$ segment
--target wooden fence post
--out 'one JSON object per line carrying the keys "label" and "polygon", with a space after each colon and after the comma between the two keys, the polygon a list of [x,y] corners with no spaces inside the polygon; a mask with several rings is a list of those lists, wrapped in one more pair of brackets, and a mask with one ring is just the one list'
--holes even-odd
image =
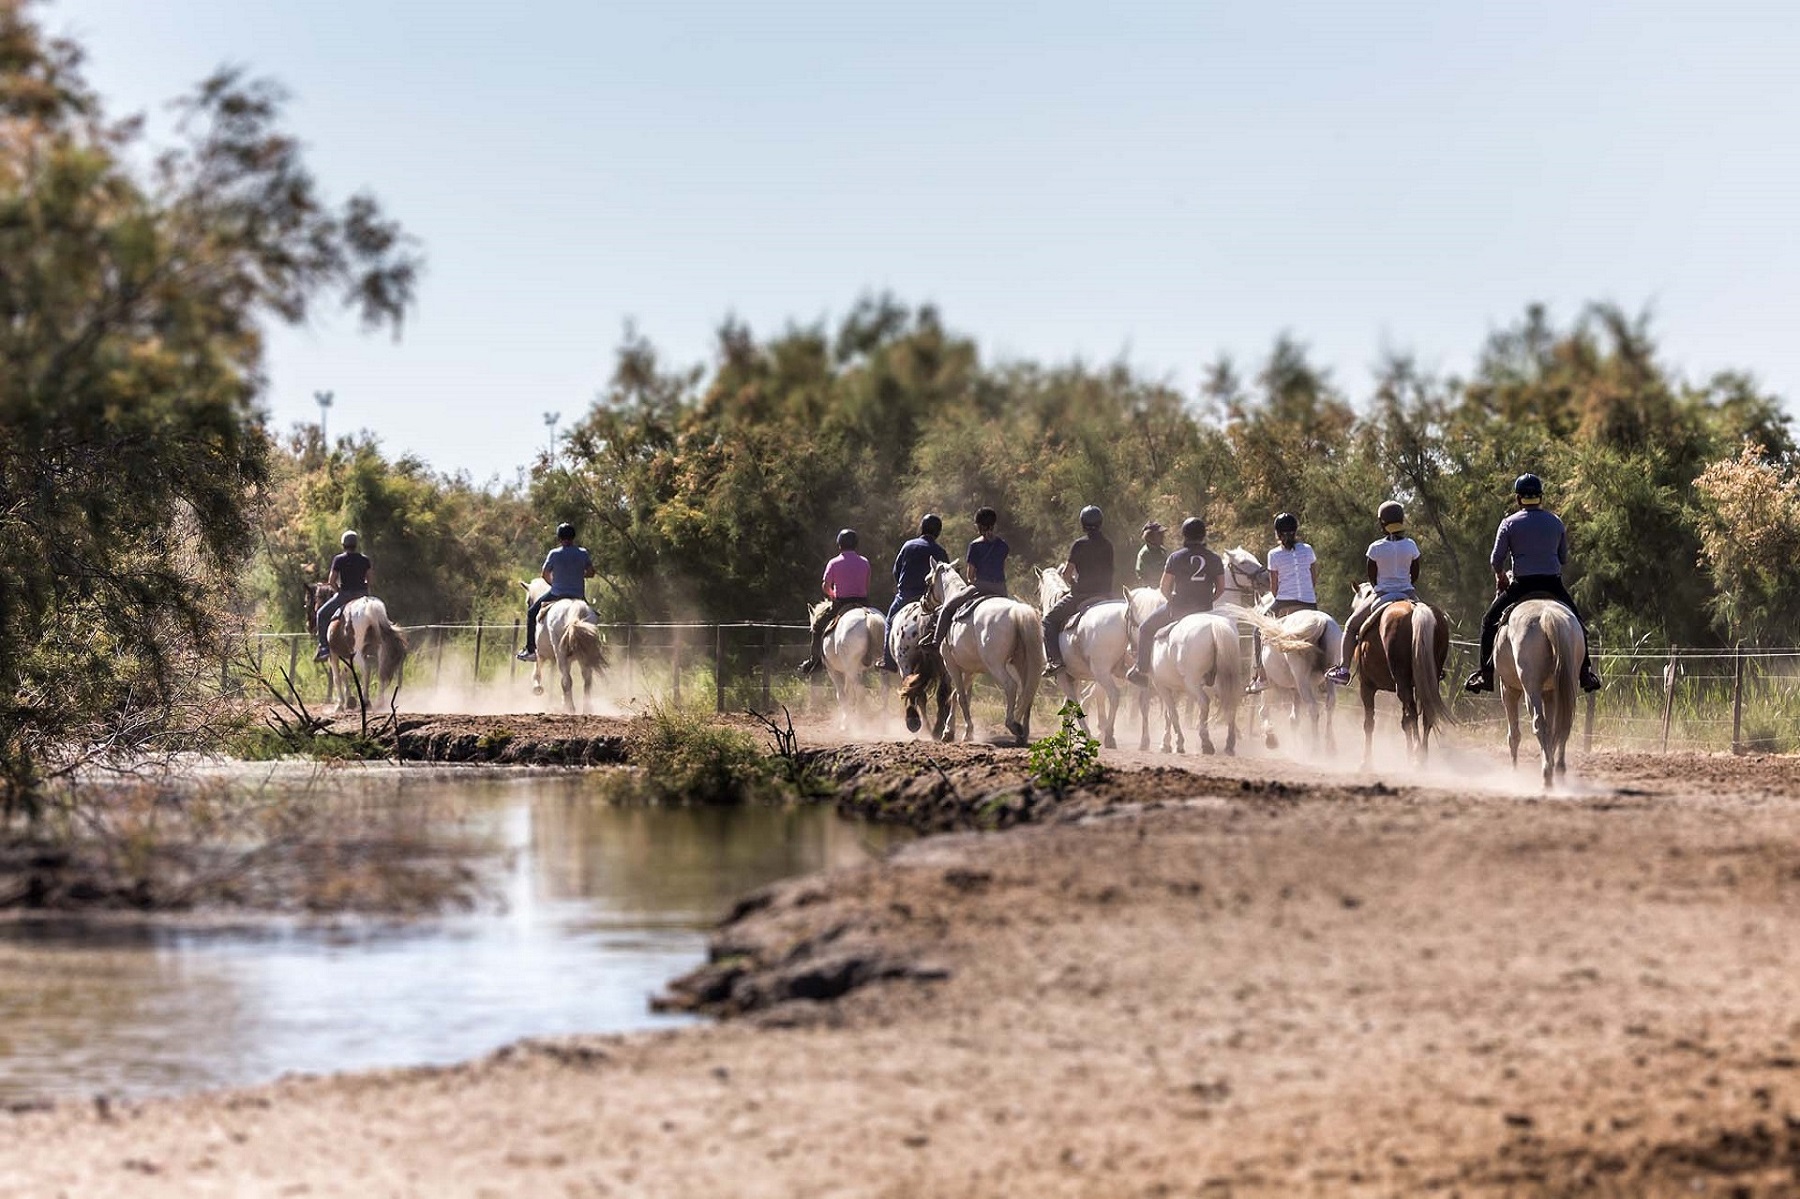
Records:
{"label": "wooden fence post", "polygon": [[298,687],[297,672],[298,656],[301,639],[301,635],[295,635],[289,638],[290,650],[288,672],[296,691]]}
{"label": "wooden fence post", "polygon": [[634,625],[626,624],[624,634],[624,644],[622,652],[626,694],[631,695],[633,686],[634,658],[633,639]]}
{"label": "wooden fence post", "polygon": [[434,688],[438,686],[441,676],[442,661],[446,632],[442,627],[435,627],[435,636]]}
{"label": "wooden fence post", "polygon": [[1596,693],[1588,692],[1585,697],[1584,742],[1584,753],[1592,753],[1596,714]]}
{"label": "wooden fence post", "polygon": [[672,701],[677,707],[681,704],[681,629],[676,626],[671,628],[672,644]]}
{"label": "wooden fence post", "polygon": [[725,672],[723,643],[724,624],[715,625],[714,669],[715,675],[715,713],[723,714],[726,709],[725,698]]}
{"label": "wooden fence post", "polygon": [[480,681],[479,669],[481,661],[484,633],[484,622],[478,619],[475,641],[473,667],[472,674],[473,682],[478,685]]}
{"label": "wooden fence post", "polygon": [[1677,647],[1671,643],[1668,662],[1665,668],[1665,700],[1661,733],[1662,751],[1667,753],[1671,728],[1676,679],[1678,674],[1677,655]]}
{"label": "wooden fence post", "polygon": [[519,640],[521,629],[521,621],[515,617],[512,628],[512,633],[508,658],[508,678],[510,684],[515,678],[518,664],[517,655],[519,648]]}
{"label": "wooden fence post", "polygon": [[761,667],[761,705],[765,712],[772,709],[772,695],[771,690],[773,662],[775,651],[775,629],[773,624],[766,624],[764,628],[763,649]]}
{"label": "wooden fence post", "polygon": [[1740,641],[1734,648],[1732,739],[1732,754],[1739,755],[1744,753],[1741,734],[1744,668],[1742,644]]}

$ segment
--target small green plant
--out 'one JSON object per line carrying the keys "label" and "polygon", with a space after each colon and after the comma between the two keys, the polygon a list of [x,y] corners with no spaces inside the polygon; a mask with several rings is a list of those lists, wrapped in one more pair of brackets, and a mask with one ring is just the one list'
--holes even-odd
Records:
{"label": "small green plant", "polygon": [[1062,723],[1058,731],[1035,742],[1030,748],[1028,771],[1039,786],[1059,792],[1073,786],[1096,781],[1103,776],[1105,769],[1100,759],[1101,742],[1085,732],[1079,723],[1086,715],[1074,700],[1067,700],[1058,711]]}
{"label": "small green plant", "polygon": [[748,733],[716,724],[710,713],[660,703],[649,705],[636,731],[630,760],[641,769],[641,794],[650,801],[672,803],[731,804],[759,798],[770,790],[773,772],[768,759]]}

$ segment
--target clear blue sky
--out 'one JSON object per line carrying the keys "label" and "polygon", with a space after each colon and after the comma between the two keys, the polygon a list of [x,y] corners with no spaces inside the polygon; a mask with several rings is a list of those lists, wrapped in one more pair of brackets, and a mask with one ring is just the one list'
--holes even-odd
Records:
{"label": "clear blue sky", "polygon": [[1743,366],[1788,398],[1800,391],[1800,88],[1800,19],[1786,3],[1245,3],[1093,4],[600,3],[595,0],[59,0],[42,15],[89,45],[92,78],[120,108],[153,110],[223,61],[277,77],[294,92],[293,121],[334,193],[372,187],[423,241],[431,262],[418,314],[400,343],[360,336],[348,318],[274,336],[270,409],[278,427],[316,418],[313,390],[334,389],[333,433],[360,427],[442,469],[509,475],[544,444],[543,411],[583,412],[606,376],[627,319],[679,362],[705,358],[719,320],[734,312],[761,332],[842,313],[869,288],[933,303],[992,358],[1126,360],[1188,388],[1219,351],[1254,359],[1282,329],[1292,330],[1358,399],[1383,346],[1414,351],[1428,368],[1462,370],[1487,333],[1541,299],[1563,318],[1596,297],[1653,309],[1668,359],[1692,376]]}

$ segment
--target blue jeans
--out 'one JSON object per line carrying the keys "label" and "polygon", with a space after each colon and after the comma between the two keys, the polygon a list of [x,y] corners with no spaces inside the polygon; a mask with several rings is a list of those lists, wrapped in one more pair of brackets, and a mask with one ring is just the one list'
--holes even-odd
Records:
{"label": "blue jeans", "polygon": [[318,642],[321,647],[328,647],[328,632],[331,622],[346,605],[353,600],[367,596],[368,591],[365,589],[353,592],[341,590],[336,593],[318,609],[315,618]]}

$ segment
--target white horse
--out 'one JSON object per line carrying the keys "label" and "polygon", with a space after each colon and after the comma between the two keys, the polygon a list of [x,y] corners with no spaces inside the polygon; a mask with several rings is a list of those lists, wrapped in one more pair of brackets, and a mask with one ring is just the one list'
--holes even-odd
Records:
{"label": "white horse", "polygon": [[[865,606],[842,613],[822,643],[822,659],[835,691],[840,711],[839,730],[848,730],[850,716],[857,707],[859,697],[873,694],[866,681],[866,673],[878,661],[886,632],[886,619],[880,611]],[[809,619],[816,621],[831,601],[825,600],[810,608]]]}
{"label": "white horse", "polygon": [[1260,632],[1262,646],[1261,659],[1266,685],[1263,701],[1262,724],[1266,745],[1273,750],[1278,744],[1270,717],[1271,708],[1280,707],[1288,711],[1290,727],[1298,725],[1302,712],[1308,717],[1313,751],[1320,749],[1321,708],[1324,720],[1324,745],[1329,751],[1337,748],[1332,725],[1335,706],[1335,689],[1325,680],[1325,672],[1339,663],[1344,648],[1341,626],[1325,612],[1301,609],[1279,618],[1259,612],[1243,613]]}
{"label": "white horse", "polygon": [[[975,675],[986,673],[1000,685],[1006,696],[1006,726],[1021,744],[1029,742],[1030,717],[1045,660],[1041,617],[1032,606],[1005,596],[983,598],[970,612],[953,622],[939,645],[939,654],[964,718],[964,740],[974,739],[969,697]],[[938,607],[972,588],[951,563],[933,562],[930,581],[931,594]],[[943,740],[953,740],[954,707],[945,713],[938,735]]]}
{"label": "white horse", "polygon": [[1515,770],[1521,737],[1519,705],[1522,697],[1530,711],[1533,731],[1541,748],[1543,787],[1551,790],[1556,776],[1566,773],[1566,752],[1579,692],[1579,670],[1585,651],[1585,636],[1573,613],[1557,600],[1527,599],[1515,605],[1502,625],[1495,644],[1495,666],[1508,721],[1508,744]]}
{"label": "white horse", "polygon": [[[537,656],[532,673],[532,695],[544,694],[542,675],[546,653],[560,678],[565,709],[574,713],[572,668],[579,664],[583,681],[582,711],[591,713],[594,674],[606,667],[605,654],[598,627],[598,616],[585,600],[566,598],[549,603],[540,608],[536,640]],[[524,585],[531,603],[550,592],[550,584],[539,577]]]}
{"label": "white horse", "polygon": [[[1132,645],[1125,599],[1098,601],[1082,610],[1077,621],[1060,634],[1059,642],[1064,668],[1056,677],[1064,694],[1082,709],[1081,728],[1088,733],[1085,704],[1078,692],[1078,682],[1090,683],[1087,693],[1090,697],[1097,693],[1105,700],[1097,714],[1104,748],[1116,748],[1115,729],[1120,703],[1119,674]],[[1058,569],[1050,568],[1040,572],[1039,609],[1045,613],[1071,592],[1068,584]],[[1146,723],[1143,747],[1147,748],[1148,736]]]}
{"label": "white horse", "polygon": [[[1185,753],[1185,740],[1181,730],[1179,710],[1183,697],[1197,704],[1197,728],[1203,754],[1216,753],[1209,729],[1212,702],[1219,702],[1227,732],[1224,753],[1234,755],[1237,741],[1237,710],[1242,694],[1242,673],[1236,625],[1224,615],[1209,612],[1189,615],[1167,627],[1158,637],[1150,680],[1164,710],[1163,752],[1171,751]],[[1131,592],[1130,625],[1134,632],[1162,601],[1161,593],[1142,587]],[[1205,681],[1209,673],[1214,677],[1210,685]]]}
{"label": "white horse", "polygon": [[[1214,603],[1214,610],[1238,613],[1227,618],[1243,622],[1249,621],[1249,614],[1265,598],[1270,572],[1249,550],[1240,546],[1219,551],[1225,569],[1224,584]],[[1141,728],[1140,749],[1149,749],[1149,711],[1151,699],[1149,689],[1138,697]],[[1240,678],[1243,668],[1241,645],[1238,652]],[[1161,594],[1155,589],[1145,589],[1154,594]],[[1156,601],[1152,601],[1149,610],[1154,610]]]}
{"label": "white horse", "polygon": [[[408,647],[403,634],[392,623],[382,600],[366,595],[348,602],[337,614],[327,632],[328,658],[326,702],[346,708],[356,699],[365,712],[370,706],[383,707],[391,693],[397,695]],[[319,585],[312,594],[315,607],[331,594],[329,590]],[[371,681],[374,685],[374,696],[369,695]]]}

